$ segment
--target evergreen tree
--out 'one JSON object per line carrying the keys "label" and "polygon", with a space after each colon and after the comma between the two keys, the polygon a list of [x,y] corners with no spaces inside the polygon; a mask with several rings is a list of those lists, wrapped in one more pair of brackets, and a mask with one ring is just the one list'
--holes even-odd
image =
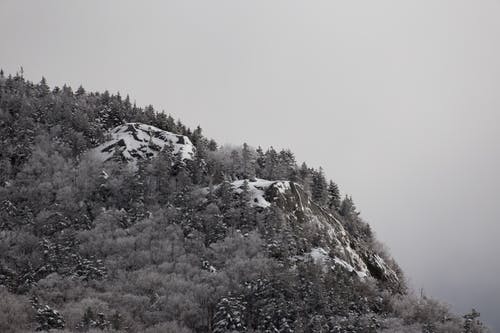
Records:
{"label": "evergreen tree", "polygon": [[278,178],[278,155],[276,151],[275,151],[273,147],[270,147],[265,154],[264,167],[263,174],[265,179],[272,180],[277,180]]}
{"label": "evergreen tree", "polygon": [[50,89],[48,85],[47,84],[45,77],[42,77],[42,78],[39,84],[39,96],[42,97],[48,96],[50,93]]}
{"label": "evergreen tree", "polygon": [[292,181],[297,181],[296,168],[296,162],[294,154],[289,150],[284,149],[280,151],[278,158],[279,162],[277,176],[280,179],[284,179]]}
{"label": "evergreen tree", "polygon": [[202,134],[202,130],[200,126],[197,126],[195,130],[193,132],[190,138],[194,146],[198,149],[200,145],[205,145],[206,147],[206,143],[204,138]]}
{"label": "evergreen tree", "polygon": [[322,168],[320,168],[319,171],[315,171],[313,174],[312,179],[312,184],[311,189],[312,199],[318,204],[322,206],[326,204],[328,192],[327,194],[327,184]]}
{"label": "evergreen tree", "polygon": [[212,139],[210,139],[208,143],[207,147],[209,151],[216,151],[218,147],[216,141]]}
{"label": "evergreen tree", "polygon": [[360,213],[358,212],[356,207],[353,201],[351,196],[345,195],[345,196],[341,203],[339,211],[340,215],[352,221],[356,221],[357,220]]}
{"label": "evergreen tree", "polygon": [[76,96],[79,97],[86,95],[84,94],[86,93],[84,88],[80,85],[76,92],[75,93]]}
{"label": "evergreen tree", "polygon": [[300,183],[301,183],[303,187],[305,192],[309,194],[311,193],[311,182],[312,184],[311,177],[311,171],[310,169],[305,162],[303,162],[300,167],[298,172]]}
{"label": "evergreen tree", "polygon": [[265,176],[264,172],[265,164],[265,155],[262,148],[259,146],[256,150],[256,176],[260,178],[264,178]]}
{"label": "evergreen tree", "polygon": [[218,199],[217,202],[218,202],[218,206],[221,210],[222,213],[225,214],[232,208],[233,204],[233,191],[232,184],[227,181],[225,181],[220,184],[215,192],[216,195]]}
{"label": "evergreen tree", "polygon": [[238,151],[233,149],[230,155],[231,163],[231,167],[230,171],[232,178],[237,179],[241,177],[242,173],[243,165],[241,157]]}
{"label": "evergreen tree", "polygon": [[338,185],[332,181],[330,181],[328,187],[328,205],[329,209],[333,211],[337,211],[340,207],[341,200]]}
{"label": "evergreen tree", "polygon": [[244,143],[242,149],[242,174],[243,178],[251,179],[255,178],[255,160],[253,154],[253,153],[250,148],[246,143]]}
{"label": "evergreen tree", "polygon": [[240,298],[234,297],[224,297],[217,304],[214,318],[213,333],[239,332],[243,332],[247,330],[244,324],[244,319],[245,305]]}
{"label": "evergreen tree", "polygon": [[204,243],[207,247],[211,244],[217,241],[224,239],[227,233],[227,226],[224,221],[223,217],[219,209],[215,203],[209,203],[206,207],[202,213],[198,215],[201,220],[201,230],[204,236]]}
{"label": "evergreen tree", "polygon": [[251,219],[251,208],[250,204],[251,198],[249,182],[245,179],[241,187],[241,191],[239,194],[239,203],[238,207],[240,216],[239,228],[250,228],[249,223]]}

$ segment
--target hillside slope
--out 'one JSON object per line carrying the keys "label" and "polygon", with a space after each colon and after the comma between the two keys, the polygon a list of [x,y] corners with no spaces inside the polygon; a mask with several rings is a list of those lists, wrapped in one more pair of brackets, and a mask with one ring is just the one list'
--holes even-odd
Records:
{"label": "hillside slope", "polygon": [[297,163],[292,151],[256,148],[248,146],[221,147],[203,135],[200,127],[192,130],[168,115],[132,105],[130,99],[107,93],[89,93],[81,87],[75,91],[67,86],[50,89],[44,79],[36,85],[19,75],[6,77],[0,74],[0,286],[0,332],[174,332],[178,333],[231,332],[387,332],[486,332],[474,311],[462,317],[454,314],[444,305],[428,297],[415,297],[408,290],[401,270],[388,253],[380,247],[367,222],[360,217],[351,197],[341,198],[337,184],[327,179],[322,170]]}
{"label": "hillside slope", "polygon": [[[295,228],[295,238],[307,239],[310,243],[316,246],[306,253],[301,252],[299,248],[294,255],[296,259],[309,257],[332,269],[344,269],[360,278],[373,277],[391,284],[396,290],[401,282],[396,272],[389,268],[382,258],[371,249],[363,244],[353,235],[346,230],[338,218],[313,202],[300,185],[289,181],[271,181],[260,179],[252,180],[239,180],[231,183],[235,193],[242,193],[243,183],[247,182],[250,204],[257,207],[268,208],[272,206],[279,208],[284,214],[284,222],[288,224],[290,228]],[[301,232],[304,228],[316,229],[314,235],[307,235]]]}

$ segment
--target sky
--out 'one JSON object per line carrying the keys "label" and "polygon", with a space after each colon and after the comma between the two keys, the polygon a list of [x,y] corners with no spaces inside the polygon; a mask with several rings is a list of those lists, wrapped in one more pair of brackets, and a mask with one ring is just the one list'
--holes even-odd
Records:
{"label": "sky", "polygon": [[284,0],[142,1],[106,0],[68,1],[0,0],[0,67],[12,75],[23,66],[25,78],[38,82],[45,75],[50,86],[68,84],[76,88],[81,84],[88,90],[126,93],[140,105],[151,104],[193,127],[201,125],[205,134],[219,142],[291,149],[299,160],[316,167],[322,166],[328,176],[340,185],[342,192],[351,194],[360,211],[403,268],[414,289],[443,300],[462,313],[474,307],[480,311],[485,322],[500,332],[500,259],[500,175],[500,2],[496,0],[407,0],[302,1]]}

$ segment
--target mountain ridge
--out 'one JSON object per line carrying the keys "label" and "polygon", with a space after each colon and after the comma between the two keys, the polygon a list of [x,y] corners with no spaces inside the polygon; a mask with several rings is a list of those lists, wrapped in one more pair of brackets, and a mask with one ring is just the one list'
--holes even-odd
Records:
{"label": "mountain ridge", "polygon": [[[291,150],[257,149],[245,145],[225,149],[204,136],[200,127],[192,130],[173,118],[150,107],[139,108],[117,94],[87,92],[81,87],[74,91],[68,86],[50,89],[44,79],[36,85],[19,75],[5,77],[0,73],[0,139],[4,148],[0,157],[0,332],[58,331],[63,332],[179,332],[184,333],[263,332],[355,332],[360,333],[429,332],[486,332],[475,310],[463,316],[453,314],[445,305],[428,297],[415,297],[406,287],[403,274],[391,257],[379,248],[369,225],[361,217],[351,197],[341,198],[337,184],[327,180],[322,170],[298,164]],[[94,155],[106,148],[104,159]]]}

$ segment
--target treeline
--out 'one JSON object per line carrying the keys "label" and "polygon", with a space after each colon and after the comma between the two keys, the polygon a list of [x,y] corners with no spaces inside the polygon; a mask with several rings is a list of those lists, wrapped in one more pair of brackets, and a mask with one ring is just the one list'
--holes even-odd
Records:
{"label": "treeline", "polygon": [[[287,150],[252,148],[245,144],[240,147],[224,148],[205,137],[199,127],[192,130],[170,116],[156,112],[152,107],[140,108],[118,94],[90,93],[80,87],[75,92],[68,86],[50,89],[44,80],[34,85],[20,75],[6,77],[2,72],[0,78],[0,182],[0,332],[21,332],[59,330],[63,332],[343,332],[484,332],[475,312],[464,318],[455,317],[442,305],[427,298],[417,298],[393,292],[375,279],[362,280],[345,271],[327,269],[302,256],[310,251],[321,236],[315,228],[285,223],[284,212],[276,207],[264,209],[250,205],[248,183],[236,194],[229,182],[238,179],[290,180],[300,184],[316,203],[339,218],[351,234],[369,247],[377,245],[368,225],[362,221],[351,197],[341,198],[337,184],[327,181],[323,171],[297,164],[293,153]],[[126,122],[139,122],[188,136],[196,147],[196,155],[192,161],[181,161],[167,148],[154,159],[139,161],[135,170],[119,158],[104,164],[95,160],[87,151],[105,141],[107,130]]]}
{"label": "treeline", "polygon": [[339,213],[343,216],[355,221],[356,212],[352,198],[346,197],[341,200],[338,186],[332,181],[328,184],[322,169],[317,170],[309,167],[304,163],[299,167],[293,153],[289,150],[276,151],[272,146],[264,152],[262,148],[253,149],[246,144],[239,148],[227,149],[218,149],[216,141],[205,138],[200,127],[192,130],[171,116],[154,110],[152,106],[141,108],[130,102],[129,96],[123,98],[118,94],[92,92],[88,93],[80,86],[75,92],[68,86],[50,88],[44,78],[37,84],[27,81],[19,74],[7,77],[1,72],[0,77],[0,138],[5,148],[0,153],[0,180],[3,184],[14,178],[19,173],[34,151],[46,149],[67,161],[77,161],[82,158],[83,153],[105,141],[107,131],[116,126],[128,122],[138,122],[152,125],[164,130],[188,136],[196,148],[195,160],[189,165],[188,176],[192,185],[205,186],[222,181],[256,177],[271,180],[290,180],[301,184],[317,203]]}

